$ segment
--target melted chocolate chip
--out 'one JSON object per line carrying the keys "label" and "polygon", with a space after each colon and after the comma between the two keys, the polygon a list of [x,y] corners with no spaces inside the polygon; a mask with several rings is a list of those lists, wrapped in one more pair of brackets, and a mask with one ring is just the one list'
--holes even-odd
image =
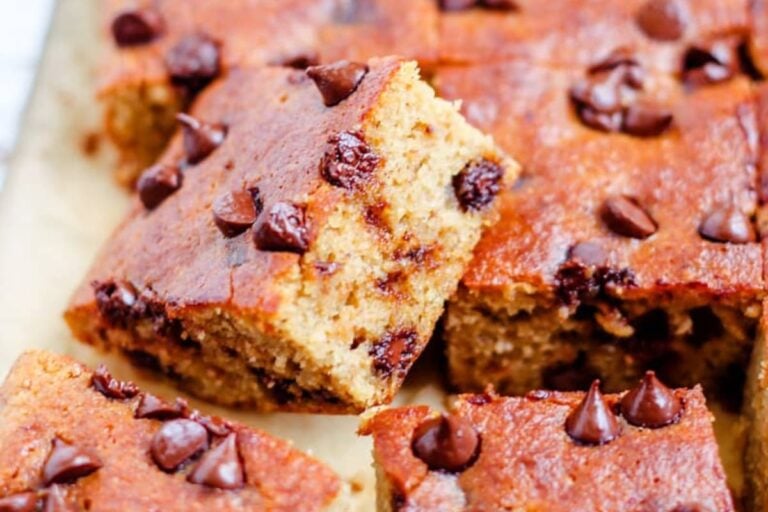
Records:
{"label": "melted chocolate chip", "polygon": [[0,512],[35,512],[37,508],[37,495],[33,492],[25,492],[8,496],[0,499]]}
{"label": "melted chocolate chip", "polygon": [[649,214],[641,207],[635,199],[625,196],[614,196],[607,199],[603,204],[601,211],[601,218],[610,230],[617,234],[628,237],[640,239],[646,238],[654,234],[658,229],[656,224]]}
{"label": "melted chocolate chip", "polygon": [[137,182],[137,189],[139,197],[144,206],[149,210],[156,208],[168,197],[181,187],[182,183],[182,174],[179,168],[180,167],[162,164],[157,164],[150,167],[143,172]]}
{"label": "melted chocolate chip", "polygon": [[189,412],[189,408],[186,401],[179,398],[172,404],[153,395],[148,393],[143,393],[141,397],[135,413],[135,418],[146,419],[144,418],[163,420],[163,421],[185,417]]}
{"label": "melted chocolate chip", "polygon": [[47,490],[43,512],[76,512],[77,509],[67,502],[64,495],[64,491],[62,487],[58,485],[53,485]]}
{"label": "melted chocolate chip", "polygon": [[560,266],[555,276],[558,297],[565,305],[574,305],[586,300],[609,296],[617,288],[627,288],[636,286],[635,274],[629,269],[625,268],[618,269],[607,265],[596,266],[570,258]]}
{"label": "melted chocolate chip", "polygon": [[614,440],[620,434],[620,427],[617,419],[604,399],[599,389],[599,380],[595,380],[582,401],[567,417],[565,427],[569,436],[578,442],[589,445],[602,445]]}
{"label": "melted chocolate chip", "polygon": [[469,163],[462,171],[453,177],[452,182],[455,195],[463,211],[480,211],[492,202],[501,189],[501,183],[504,173],[503,168],[498,164],[486,159]]}
{"label": "melted chocolate chip", "polygon": [[711,241],[718,242],[741,244],[753,242],[757,239],[754,227],[749,217],[736,207],[729,206],[715,209],[708,214],[699,226],[699,234],[704,238]]}
{"label": "melted chocolate chip", "polygon": [[260,222],[254,234],[256,245],[258,249],[266,251],[283,251],[303,254],[309,248],[309,233],[304,208],[295,204],[286,202],[278,202],[271,207],[267,213],[267,218]]}
{"label": "melted chocolate chip", "polygon": [[350,96],[357,88],[369,70],[368,66],[365,64],[343,60],[328,65],[312,66],[306,70],[307,75],[315,82],[323,98],[324,103],[328,108],[336,105]]}
{"label": "melted chocolate chip", "polygon": [[234,237],[246,231],[256,220],[257,213],[253,195],[250,191],[243,190],[229,192],[216,199],[213,204],[213,216],[216,225],[223,234],[227,237]]}
{"label": "melted chocolate chip", "polygon": [[53,440],[52,449],[47,459],[43,469],[43,481],[45,485],[49,485],[53,483],[69,483],[86,476],[96,471],[102,467],[102,464],[97,457],[82,449],[68,443],[57,437]]}
{"label": "melted chocolate chip", "polygon": [[205,453],[196,466],[187,477],[190,482],[220,489],[237,489],[243,487],[245,480],[244,470],[238,451],[236,433],[230,433],[221,443]]}
{"label": "melted chocolate chip", "polygon": [[173,471],[190,459],[208,447],[208,434],[206,429],[195,421],[184,419],[177,419],[163,424],[152,439],[150,450],[153,459],[160,468],[166,471]]}
{"label": "melted chocolate chip", "polygon": [[459,416],[442,414],[441,416],[424,421],[414,431],[412,442],[412,450],[414,455],[426,463],[431,470],[437,470],[453,472],[463,471],[473,463],[479,455],[480,443],[479,435],[469,421]]}
{"label": "melted chocolate chip", "polygon": [[117,45],[121,47],[140,45],[149,43],[161,35],[164,29],[164,22],[160,12],[152,8],[146,8],[142,9],[136,9],[126,10],[118,14],[113,20],[111,27],[112,34]]}
{"label": "melted chocolate chip", "polygon": [[687,50],[683,59],[683,78],[687,85],[700,86],[721,82],[729,79],[735,75],[738,66],[737,57],[731,45],[721,40],[710,44],[693,46]]}
{"label": "melted chocolate chip", "polygon": [[291,55],[278,61],[278,64],[285,67],[289,67],[294,69],[305,70],[310,67],[319,65],[320,61],[320,57],[317,52],[311,51],[312,52],[299,53]]}
{"label": "melted chocolate chip", "polygon": [[350,190],[360,188],[369,181],[380,162],[380,158],[366,142],[362,133],[358,131],[345,131],[331,137],[329,141],[329,147],[326,151],[320,165],[321,176],[332,185]]}
{"label": "melted chocolate chip", "polygon": [[92,375],[91,384],[95,389],[108,398],[119,399],[125,399],[135,397],[139,392],[139,388],[133,382],[121,381],[113,378],[104,364],[100,364]]}
{"label": "melted chocolate chip", "polygon": [[648,371],[638,386],[629,391],[621,400],[621,414],[633,425],[650,428],[659,428],[679,421],[683,406],[681,400],[668,388],[657,379],[653,371]]}
{"label": "melted chocolate chip", "polygon": [[661,41],[673,41],[681,38],[685,31],[687,23],[687,14],[678,0],[648,0],[639,10],[636,17],[637,24],[646,35],[653,39]]}
{"label": "melted chocolate chip", "polygon": [[386,333],[371,345],[369,352],[373,359],[373,366],[378,375],[384,378],[390,377],[393,374],[402,377],[415,359],[418,346],[418,335],[413,329],[401,329],[396,331]]}
{"label": "melted chocolate chip", "polygon": [[134,315],[134,308],[138,299],[136,289],[129,283],[125,281],[108,281],[104,282],[94,282],[93,284],[96,304],[101,314],[108,323],[116,327],[125,328]]}
{"label": "melted chocolate chip", "polygon": [[187,114],[181,113],[175,116],[182,128],[183,132],[183,141],[187,162],[194,165],[200,162],[210,155],[215,149],[223,143],[227,133],[226,127],[221,124],[208,123],[195,118]]}
{"label": "melted chocolate chip", "polygon": [[165,59],[165,64],[173,83],[183,86],[193,93],[199,91],[219,75],[221,66],[220,44],[205,34],[194,34],[185,37],[169,50]]}
{"label": "melted chocolate chip", "polygon": [[662,106],[648,102],[638,101],[631,105],[625,110],[623,118],[622,131],[628,134],[640,137],[649,137],[661,135],[670,127],[673,117],[672,112]]}
{"label": "melted chocolate chip", "polygon": [[585,241],[574,244],[568,251],[568,259],[575,261],[587,266],[598,267],[606,264],[608,256],[602,246],[595,242]]}

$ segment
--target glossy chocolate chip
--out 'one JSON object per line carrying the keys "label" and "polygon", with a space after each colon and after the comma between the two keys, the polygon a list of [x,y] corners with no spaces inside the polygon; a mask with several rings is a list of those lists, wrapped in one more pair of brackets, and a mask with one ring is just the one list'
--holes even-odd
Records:
{"label": "glossy chocolate chip", "polygon": [[653,371],[648,371],[638,386],[629,391],[621,400],[621,413],[629,423],[637,426],[651,428],[659,428],[677,422],[680,418],[683,408],[682,401],[668,388],[657,379]]}
{"label": "glossy chocolate chip", "polygon": [[101,461],[94,455],[87,451],[68,443],[57,437],[53,440],[52,449],[45,463],[43,470],[43,481],[45,485],[49,485],[53,483],[69,483],[86,476],[96,471],[102,467]]}
{"label": "glossy chocolate chip", "polygon": [[739,209],[731,206],[715,208],[705,217],[699,227],[699,234],[705,239],[716,242],[743,244],[756,241],[756,234],[754,226],[750,218]]}
{"label": "glossy chocolate chip", "polygon": [[228,435],[232,430],[232,425],[226,420],[219,417],[202,415],[197,411],[193,411],[189,416],[189,418],[205,427],[211,435],[221,437]]}
{"label": "glossy chocolate chip", "polygon": [[195,421],[184,419],[176,419],[163,424],[152,439],[150,450],[153,459],[160,468],[167,471],[173,471],[190,459],[208,447],[208,434],[206,429]]}
{"label": "glossy chocolate chip", "polygon": [[455,195],[463,211],[480,211],[490,204],[500,191],[504,170],[499,164],[486,159],[468,163],[463,170],[453,177],[452,182]]}
{"label": "glossy chocolate chip", "polygon": [[254,238],[258,249],[266,251],[283,251],[303,254],[309,248],[309,232],[304,209],[300,206],[286,202],[277,202],[266,213],[266,219],[260,222],[254,234]]}
{"label": "glossy chocolate chip", "polygon": [[47,490],[43,512],[77,512],[77,509],[66,500],[63,488],[58,485],[53,485]]}
{"label": "glossy chocolate chip", "polygon": [[189,413],[189,407],[185,400],[177,398],[174,403],[170,403],[154,395],[147,393],[143,393],[141,397],[135,413],[135,418],[146,419],[156,419],[164,421],[184,417]]}
{"label": "glossy chocolate chip", "polygon": [[150,167],[143,172],[137,182],[137,189],[140,200],[145,207],[150,210],[156,208],[168,197],[181,187],[182,181],[182,174],[178,166],[161,164],[157,164]]}
{"label": "glossy chocolate chip", "polygon": [[224,194],[216,199],[213,204],[213,215],[215,224],[226,237],[233,237],[242,233],[252,226],[256,219],[257,213],[254,198],[251,192],[244,190],[238,190]]}
{"label": "glossy chocolate chip", "polygon": [[623,118],[622,131],[628,134],[640,137],[651,137],[660,135],[669,129],[673,119],[673,115],[671,111],[664,107],[650,102],[638,101],[627,107]]}
{"label": "glossy chocolate chip", "polygon": [[653,39],[661,41],[673,41],[681,38],[685,31],[687,23],[687,14],[684,10],[679,0],[648,0],[640,9],[637,14],[636,20],[638,25],[645,34]]}
{"label": "glossy chocolate chip", "polygon": [[204,454],[198,463],[188,476],[187,481],[220,489],[232,490],[243,487],[245,480],[244,470],[238,450],[236,433],[230,433],[224,440]]}
{"label": "glossy chocolate chip", "polygon": [[362,133],[358,131],[345,131],[331,137],[328,141],[329,145],[321,162],[320,169],[322,177],[332,185],[350,190],[359,189],[370,180],[380,161],[379,157],[367,143]]}
{"label": "glossy chocolate chip", "polygon": [[134,309],[137,304],[138,298],[138,294],[135,288],[127,281],[118,280],[118,281],[93,282],[95,300],[100,313],[109,324],[119,327],[126,327],[134,315]]}
{"label": "glossy chocolate chip", "polygon": [[175,116],[182,128],[183,132],[183,141],[187,162],[191,164],[196,164],[208,157],[213,151],[223,143],[227,133],[226,127],[222,124],[210,123],[197,119],[187,114],[181,113]]}
{"label": "glossy chocolate chip", "polygon": [[32,492],[25,492],[8,496],[0,499],[0,512],[36,512],[37,504],[38,499],[36,493]]}
{"label": "glossy chocolate chip", "polygon": [[125,381],[120,381],[112,377],[105,365],[100,364],[92,375],[91,382],[92,387],[108,398],[119,399],[125,399],[135,397],[139,392],[139,388],[133,382]]}
{"label": "glossy chocolate chip", "polygon": [[636,57],[635,52],[628,48],[624,47],[620,47],[615,49],[603,59],[591,65],[588,69],[588,74],[592,75],[607,71],[613,70],[620,66],[633,67],[640,67],[639,62]]}
{"label": "glossy chocolate chip", "polygon": [[568,259],[576,261],[588,267],[593,267],[602,266],[606,264],[608,256],[602,245],[596,242],[586,241],[575,243],[568,251]]}
{"label": "glossy chocolate chip", "polygon": [[111,27],[112,34],[117,45],[123,47],[146,44],[151,42],[163,33],[164,27],[164,22],[160,12],[152,8],[145,8],[143,9],[133,9],[120,12],[113,20]]}
{"label": "glossy chocolate chip", "polygon": [[480,446],[480,437],[470,422],[460,416],[443,414],[438,417],[429,419],[420,424],[414,431],[412,442],[412,450],[414,455],[426,463],[431,470],[439,470],[453,472],[462,471],[471,465],[478,457]]}
{"label": "glossy chocolate chip", "polygon": [[219,43],[205,34],[194,34],[185,37],[170,49],[165,58],[165,64],[173,83],[184,86],[193,93],[199,91],[219,75],[221,66],[220,47]]}
{"label": "glossy chocolate chip", "polygon": [[617,438],[620,433],[620,427],[617,419],[604,399],[599,389],[600,384],[599,380],[595,380],[592,384],[581,403],[568,415],[565,425],[566,431],[571,438],[583,444],[592,445],[600,445],[605,444]]}
{"label": "glossy chocolate chip", "polygon": [[699,86],[717,83],[733,78],[737,70],[737,58],[736,53],[731,45],[723,41],[716,41],[709,44],[695,45],[687,50],[683,59],[683,78],[687,85]]}
{"label": "glossy chocolate chip", "polygon": [[328,65],[312,66],[306,70],[307,75],[315,82],[323,98],[324,103],[328,108],[336,105],[350,96],[357,88],[369,70],[368,66],[365,64],[343,60]]}
{"label": "glossy chocolate chip", "polygon": [[642,239],[649,237],[657,231],[657,225],[647,212],[641,207],[635,199],[625,196],[615,196],[609,198],[604,202],[601,213],[601,218],[610,230],[617,234],[628,237]]}

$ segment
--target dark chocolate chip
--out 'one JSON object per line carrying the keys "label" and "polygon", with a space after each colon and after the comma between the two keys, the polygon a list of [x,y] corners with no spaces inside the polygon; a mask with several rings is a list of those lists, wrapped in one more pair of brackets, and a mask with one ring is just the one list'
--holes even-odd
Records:
{"label": "dark chocolate chip", "polygon": [[587,126],[594,129],[606,132],[616,132],[620,131],[623,121],[623,116],[621,111],[608,113],[600,112],[586,106],[578,106],[577,113],[581,121]]}
{"label": "dark chocolate chip", "polygon": [[183,134],[183,141],[187,162],[191,164],[196,164],[200,162],[210,155],[217,147],[221,145],[226,137],[227,129],[223,124],[208,123],[195,118],[187,114],[181,113],[175,117],[182,126]]}
{"label": "dark chocolate chip", "polygon": [[306,71],[307,75],[315,82],[323,98],[324,103],[328,108],[336,105],[350,96],[357,88],[369,70],[368,66],[365,64],[343,60],[331,64],[309,67]]}
{"label": "dark chocolate chip", "polygon": [[221,67],[220,44],[205,34],[194,34],[185,37],[169,50],[165,58],[165,64],[173,83],[186,87],[190,92],[195,93],[204,87],[219,75]]}
{"label": "dark chocolate chip", "polygon": [[659,428],[679,421],[683,408],[682,402],[674,393],[657,379],[653,371],[647,371],[639,385],[625,394],[621,401],[621,413],[629,423],[637,426],[651,428]]}
{"label": "dark chocolate chip", "polygon": [[34,492],[24,492],[0,498],[0,512],[36,512],[38,498]]}
{"label": "dark chocolate chip", "polygon": [[441,10],[446,11],[455,11],[466,10],[472,8],[477,4],[477,0],[439,0],[439,5]]}
{"label": "dark chocolate chip", "polygon": [[374,153],[372,148],[366,142],[362,133],[358,131],[345,131],[331,137],[328,141],[329,145],[321,161],[320,170],[321,174],[326,181],[335,186],[351,190],[360,188],[370,180],[380,161],[380,157]]}
{"label": "dark chocolate chip", "polygon": [[638,25],[645,34],[653,39],[661,41],[673,41],[681,38],[685,31],[687,23],[687,14],[678,0],[648,0],[640,9],[637,14],[636,20]]}
{"label": "dark chocolate chip", "polygon": [[640,137],[649,137],[661,135],[669,128],[672,122],[673,116],[672,112],[663,107],[653,103],[643,101],[639,101],[627,107],[623,118],[622,131],[628,134]]}
{"label": "dark chocolate chip", "polygon": [[620,434],[620,428],[618,420],[604,399],[599,389],[600,384],[599,380],[595,380],[582,401],[567,417],[565,425],[566,431],[570,437],[581,443],[589,445],[602,445],[614,440]]}
{"label": "dark chocolate chip", "polygon": [[257,213],[253,194],[249,191],[241,190],[226,193],[215,200],[213,204],[213,216],[216,225],[223,234],[227,237],[233,237],[242,233],[252,226],[256,219]]}
{"label": "dark chocolate chip", "polygon": [[501,10],[503,11],[508,10],[516,10],[518,7],[517,2],[513,0],[477,0],[477,5],[488,9]]}
{"label": "dark chocolate chip", "polygon": [[320,61],[320,57],[318,53],[313,51],[300,53],[291,55],[278,61],[279,65],[301,70],[305,70],[310,67],[319,65]]}
{"label": "dark chocolate chip", "polygon": [[607,261],[608,257],[607,253],[599,243],[588,241],[575,243],[568,251],[568,259],[576,261],[588,267],[596,267],[605,265]]}
{"label": "dark chocolate chip", "polygon": [[717,41],[710,44],[692,46],[686,52],[683,59],[683,78],[687,85],[699,86],[717,83],[730,79],[735,75],[738,66],[736,53],[731,45],[723,41]]}
{"label": "dark chocolate chip", "polygon": [[417,333],[412,329],[400,329],[395,331],[388,331],[371,345],[369,353],[373,359],[373,368],[380,377],[387,378],[394,374],[399,377],[403,376],[415,359],[419,338]]}
{"label": "dark chocolate chip", "polygon": [[717,242],[741,244],[755,242],[756,238],[756,232],[751,220],[744,212],[737,208],[732,206],[728,206],[715,209],[708,214],[699,226],[699,234],[704,238],[711,241]]}
{"label": "dark chocolate chip", "polygon": [[255,232],[254,236],[257,248],[266,251],[283,251],[303,254],[309,248],[309,233],[304,208],[295,204],[286,202],[278,202],[269,209],[265,219],[260,222]]}
{"label": "dark chocolate chip", "polygon": [[141,397],[135,413],[136,418],[144,419],[145,418],[163,420],[163,421],[185,417],[189,412],[188,404],[184,399],[177,398],[173,404],[161,399],[154,395],[147,393],[143,393]]}
{"label": "dark chocolate chip", "polygon": [[108,323],[114,326],[123,328],[127,326],[130,321],[134,316],[134,308],[136,307],[138,299],[138,294],[135,288],[131,284],[126,281],[93,282],[95,300],[100,313]]}
{"label": "dark chocolate chip", "polygon": [[439,0],[440,9],[444,11],[457,11],[470,9],[476,6],[496,10],[514,10],[518,8],[517,2],[513,0]]}
{"label": "dark chocolate chip", "polygon": [[232,432],[232,426],[228,421],[218,417],[203,415],[197,411],[193,411],[189,416],[189,418],[205,427],[211,435],[223,437]]}
{"label": "dark chocolate chip", "polygon": [[96,471],[102,467],[102,464],[97,457],[87,451],[70,444],[57,437],[53,440],[52,449],[47,459],[43,469],[43,481],[45,485],[49,485],[53,483],[69,483],[86,476]]}
{"label": "dark chocolate chip", "polygon": [[112,377],[105,365],[100,364],[92,375],[91,384],[95,389],[108,398],[119,399],[125,399],[135,397],[139,392],[139,388],[133,382],[125,381],[120,381]]}
{"label": "dark chocolate chip", "polygon": [[480,211],[492,202],[501,189],[501,184],[504,173],[504,169],[499,164],[486,159],[468,163],[463,170],[453,177],[452,182],[455,195],[463,211]]}
{"label": "dark chocolate chip", "polygon": [[75,512],[78,510],[66,500],[63,488],[58,485],[52,485],[47,491],[45,499],[45,503],[43,508],[43,512]]}
{"label": "dark chocolate chip", "polygon": [[197,422],[186,419],[176,419],[163,424],[152,439],[150,449],[153,460],[162,469],[166,471],[173,471],[190,459],[208,447],[208,434],[206,429]]}
{"label": "dark chocolate chip", "polygon": [[423,421],[414,431],[412,442],[412,450],[414,455],[426,463],[431,470],[437,470],[453,472],[460,472],[472,465],[479,455],[480,443],[479,435],[469,421],[459,416],[442,414],[441,416]]}
{"label": "dark chocolate chip", "polygon": [[245,480],[244,470],[238,450],[236,433],[230,433],[225,439],[202,456],[199,462],[186,478],[190,482],[220,489],[238,489],[244,486]]}
{"label": "dark chocolate chip", "polygon": [[649,214],[640,206],[636,200],[627,196],[614,196],[607,199],[603,204],[601,211],[601,217],[605,224],[615,233],[623,236],[640,239],[646,238],[654,234],[658,229],[656,224]]}
{"label": "dark chocolate chip", "polygon": [[118,46],[122,47],[146,44],[151,42],[163,33],[164,27],[164,22],[160,12],[152,8],[146,8],[142,9],[133,9],[120,12],[113,20],[111,27],[112,33],[115,41]]}
{"label": "dark chocolate chip", "polygon": [[592,75],[607,71],[611,71],[621,66],[640,68],[640,65],[635,55],[635,52],[628,48],[624,47],[616,48],[608,55],[597,63],[591,65],[588,69],[588,73]]}
{"label": "dark chocolate chip", "polygon": [[181,187],[182,181],[182,174],[178,166],[167,165],[163,164],[157,164],[150,167],[143,172],[137,182],[137,189],[139,197],[144,206],[150,210],[155,208],[159,205],[168,197]]}

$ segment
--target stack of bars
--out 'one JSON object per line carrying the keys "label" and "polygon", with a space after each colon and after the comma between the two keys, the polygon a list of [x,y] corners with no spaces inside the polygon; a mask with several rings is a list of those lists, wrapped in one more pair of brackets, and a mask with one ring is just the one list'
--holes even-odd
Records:
{"label": "stack of bars", "polygon": [[[527,510],[731,511],[744,500],[753,511],[768,510],[768,368],[764,233],[768,232],[768,88],[760,83],[768,67],[768,0],[195,0],[107,0],[105,5],[108,46],[100,88],[106,132],[119,150],[118,181],[139,191],[129,213],[101,251],[65,314],[75,337],[165,374],[187,391],[219,404],[265,410],[355,413],[390,402],[442,319],[448,382],[462,395],[443,416],[419,406],[367,415],[360,432],[374,436],[380,510]],[[705,400],[748,419],[747,490],[734,473],[727,486]],[[227,432],[207,432],[204,447],[171,471],[190,480],[210,452],[227,450]],[[0,488],[0,494],[34,492],[34,504],[53,502],[65,477]],[[327,474],[307,491],[308,509],[323,509],[339,493],[334,478]],[[19,363],[21,374],[66,364],[37,355]],[[210,429],[198,414],[179,406],[167,415]],[[12,378],[6,388],[26,387]]]}

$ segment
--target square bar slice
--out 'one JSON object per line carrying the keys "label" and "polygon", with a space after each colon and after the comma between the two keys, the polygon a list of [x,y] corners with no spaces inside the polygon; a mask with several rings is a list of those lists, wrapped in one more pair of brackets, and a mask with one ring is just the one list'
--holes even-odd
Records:
{"label": "square bar slice", "polygon": [[[671,423],[653,428],[636,426],[625,418],[622,399],[628,395],[608,395],[535,391],[525,397],[505,398],[490,393],[459,396],[450,413],[442,415],[425,406],[414,406],[382,411],[367,421],[360,431],[373,437],[379,511],[458,511],[503,510],[532,512],[613,511],[641,512],[674,511],[728,512],[734,510],[712,429],[713,416],[707,410],[701,388],[664,390],[683,406]],[[582,414],[585,401],[591,406],[586,408],[602,415],[603,425],[612,425],[599,443],[587,443],[578,438],[596,427]]]}
{"label": "square bar slice", "polygon": [[491,139],[470,126],[451,103],[436,98],[432,89],[418,78],[417,64],[386,57],[365,64],[343,63],[305,71],[274,67],[235,71],[202,95],[190,116],[181,116],[182,130],[159,161],[139,180],[139,195],[129,215],[107,243],[65,314],[77,338],[105,349],[119,349],[173,377],[191,392],[219,403],[264,409],[354,411],[390,400],[431,335],[436,322],[467,265],[484,224],[495,218],[494,197],[518,169],[497,150]]}
{"label": "square bar slice", "polygon": [[[325,465],[266,433],[192,410],[180,398],[172,403],[142,392],[132,383],[115,380],[102,365],[94,372],[70,358],[33,350],[19,357],[0,390],[0,510],[14,511],[53,510],[90,510],[108,512],[161,510],[166,511],[246,510],[281,511],[322,511],[338,506],[342,495],[340,479]],[[35,508],[45,501],[45,508]]]}
{"label": "square bar slice", "polygon": [[[643,68],[642,54],[604,72],[543,67],[524,62],[440,70],[435,80],[442,96],[461,100],[471,123],[494,135],[498,143],[521,162],[523,176],[514,190],[501,197],[501,220],[484,234],[458,293],[449,305],[445,329],[451,381],[460,391],[481,391],[489,382],[504,394],[522,394],[531,389],[583,390],[594,378],[601,378],[608,392],[625,389],[649,368],[673,386],[686,387],[701,383],[709,396],[720,398],[734,411],[740,407],[744,377],[764,297],[763,255],[754,220],[758,213],[758,125],[753,86],[741,75],[718,84],[683,85],[678,78]],[[606,115],[585,102],[584,89],[609,91],[616,72],[646,70],[642,88],[617,92],[625,103]]]}

